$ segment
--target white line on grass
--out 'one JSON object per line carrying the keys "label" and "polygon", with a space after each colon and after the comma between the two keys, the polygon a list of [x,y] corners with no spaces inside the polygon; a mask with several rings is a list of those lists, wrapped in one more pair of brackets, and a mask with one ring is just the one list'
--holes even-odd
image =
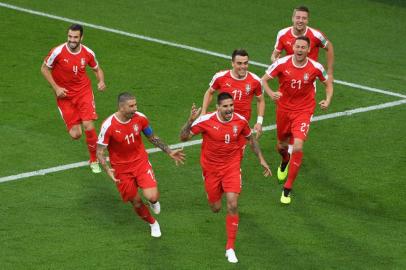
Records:
{"label": "white line on grass", "polygon": [[[192,51],[204,54],[218,57],[226,59],[231,59],[231,57],[227,55],[203,49],[181,44],[150,37],[133,33],[123,31],[98,25],[93,24],[68,18],[37,11],[16,6],[1,2],[0,1],[0,6],[11,9],[31,14],[49,18],[66,22],[73,23],[78,23],[88,27],[130,37],[138,39],[152,42],[174,47]],[[343,81],[339,80],[334,80],[335,83],[359,89],[383,94],[402,98],[406,98],[406,95],[401,94],[386,90],[374,88],[358,84]],[[254,61],[250,61],[250,64],[257,66],[263,67],[267,68],[269,65]]]}
{"label": "white line on grass", "polygon": [[[354,114],[387,108],[401,105],[406,103],[406,99],[402,100],[375,105],[367,107],[363,107],[350,110],[323,115],[313,117],[312,122],[345,116],[350,116]],[[85,166],[89,166],[87,161],[82,161],[84,162],[80,162],[44,169],[30,172],[14,175],[3,177],[0,178],[0,183],[10,181],[41,175],[57,172]],[[174,148],[186,147],[194,145],[201,144],[202,140],[200,139],[182,143],[174,144],[169,147]],[[271,125],[263,128],[264,131],[272,130],[276,128],[276,125]],[[153,153],[161,151],[159,148],[152,148],[147,150],[148,153]]]}

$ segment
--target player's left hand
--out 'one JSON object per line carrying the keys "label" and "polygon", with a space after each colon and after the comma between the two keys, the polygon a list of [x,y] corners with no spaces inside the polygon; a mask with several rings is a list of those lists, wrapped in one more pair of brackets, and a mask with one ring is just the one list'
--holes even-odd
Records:
{"label": "player's left hand", "polygon": [[259,138],[262,134],[262,124],[258,123],[256,123],[253,128],[256,132],[256,139],[260,139]]}
{"label": "player's left hand", "polygon": [[97,87],[98,85],[98,90],[100,91],[104,91],[106,87],[105,82],[103,81],[99,81]]}
{"label": "player's left hand", "polygon": [[263,174],[265,177],[272,176],[272,173],[270,168],[269,167],[269,166],[265,160],[261,160],[261,165],[264,169],[264,170]]}
{"label": "player's left hand", "polygon": [[322,110],[326,110],[328,107],[330,103],[330,102],[326,100],[323,100],[319,102],[320,107]]}
{"label": "player's left hand", "polygon": [[170,152],[169,155],[175,162],[176,166],[178,166],[180,164],[184,164],[185,158],[185,153],[183,152],[183,148],[179,148],[181,149],[175,149]]}

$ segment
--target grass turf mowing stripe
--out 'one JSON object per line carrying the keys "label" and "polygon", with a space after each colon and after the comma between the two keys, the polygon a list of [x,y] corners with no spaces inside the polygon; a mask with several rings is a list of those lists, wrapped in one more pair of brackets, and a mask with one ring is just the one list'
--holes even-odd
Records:
{"label": "grass turf mowing stripe", "polygon": [[[324,120],[346,116],[350,116],[354,114],[383,109],[398,106],[406,103],[406,98],[401,100],[395,101],[367,107],[362,107],[350,110],[323,115],[313,117],[312,122]],[[3,177],[0,178],[0,183],[17,180],[34,176],[43,175],[55,172],[81,167],[88,166],[88,162],[86,161],[80,162],[64,165],[54,167],[20,174]],[[170,145],[171,149],[175,148],[186,147],[201,144],[202,140],[200,139],[187,142]],[[269,131],[275,129],[277,125],[271,125],[263,128],[263,131]],[[161,151],[159,148],[146,149],[148,153],[153,153]]]}
{"label": "grass turf mowing stripe", "polygon": [[[182,44],[177,43],[163,40],[146,36],[128,32],[106,27],[72,19],[38,11],[33,10],[20,7],[1,2],[0,1],[0,6],[2,7],[11,9],[31,14],[40,16],[71,23],[78,23],[88,27],[100,30],[134,38],[161,44],[173,47],[179,48],[204,54],[222,58],[230,60],[232,58],[227,55],[211,51]],[[403,98],[406,98],[406,95],[399,94],[392,91],[374,88],[358,84],[335,79],[334,82],[338,84],[344,85],[358,89]],[[254,61],[250,61],[250,64],[261,67],[267,68],[269,65]]]}

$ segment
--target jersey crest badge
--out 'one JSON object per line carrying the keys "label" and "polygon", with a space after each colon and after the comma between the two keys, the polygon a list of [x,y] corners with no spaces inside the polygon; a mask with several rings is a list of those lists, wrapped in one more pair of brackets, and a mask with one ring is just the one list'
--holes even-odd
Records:
{"label": "jersey crest badge", "polygon": [[250,90],[251,92],[251,88],[250,84],[246,84],[245,88],[247,96],[248,94],[249,96]]}
{"label": "jersey crest badge", "polygon": [[309,80],[309,76],[308,73],[304,73],[304,78],[303,76],[304,81],[308,81]]}
{"label": "jersey crest badge", "polygon": [[133,128],[136,136],[137,135],[139,134],[139,128],[137,124],[134,124]]}
{"label": "jersey crest badge", "polygon": [[233,129],[233,135],[235,136],[239,135],[237,134],[238,130],[238,126],[235,126],[234,124]]}
{"label": "jersey crest badge", "polygon": [[86,59],[85,58],[81,58],[81,66],[83,66],[83,68],[86,64]]}

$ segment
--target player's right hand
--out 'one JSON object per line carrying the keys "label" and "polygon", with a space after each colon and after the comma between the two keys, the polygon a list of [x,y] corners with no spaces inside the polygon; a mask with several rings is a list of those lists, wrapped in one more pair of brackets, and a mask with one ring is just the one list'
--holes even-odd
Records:
{"label": "player's right hand", "polygon": [[117,184],[120,183],[120,180],[116,178],[115,178],[114,174],[115,170],[111,168],[108,168],[106,172],[107,172],[108,176],[113,180],[113,182]]}
{"label": "player's right hand", "polygon": [[63,98],[67,96],[68,90],[64,88],[60,87],[57,87],[55,90],[56,97],[59,98]]}
{"label": "player's right hand", "polygon": [[277,100],[281,97],[282,97],[283,94],[282,93],[278,91],[274,92],[272,91],[270,94],[270,96],[273,101]]}

